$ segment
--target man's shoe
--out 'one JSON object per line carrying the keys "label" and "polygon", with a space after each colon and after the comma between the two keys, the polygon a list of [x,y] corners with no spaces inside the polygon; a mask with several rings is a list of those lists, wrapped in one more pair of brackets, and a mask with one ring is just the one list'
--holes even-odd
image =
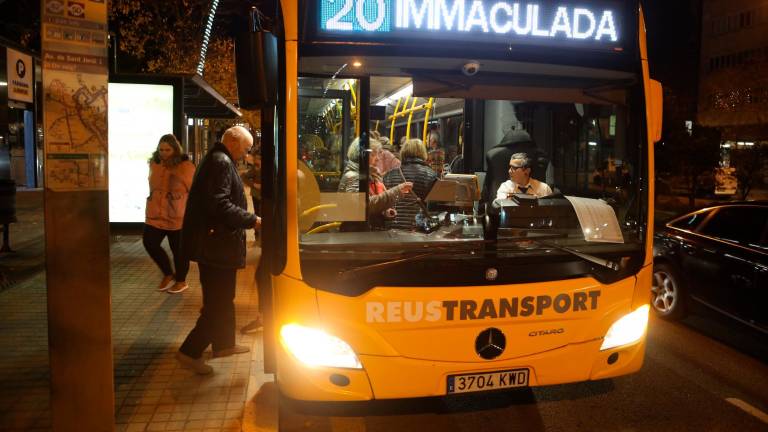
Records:
{"label": "man's shoe", "polygon": [[168,289],[168,293],[173,293],[171,294],[180,293],[184,291],[189,287],[187,283],[182,281],[183,282],[176,282],[176,283],[172,285],[170,289]]}
{"label": "man's shoe", "polygon": [[191,370],[198,374],[205,375],[213,373],[213,368],[205,363],[205,361],[201,358],[195,359],[182,353],[183,352],[178,351],[175,356],[181,365],[181,366]]}
{"label": "man's shoe", "polygon": [[174,281],[174,276],[172,275],[167,275],[165,276],[164,276],[159,285],[157,289],[159,291],[166,291],[171,283],[172,282]]}
{"label": "man's shoe", "polygon": [[260,316],[250,322],[240,329],[241,334],[247,334],[251,332],[253,332],[262,328],[263,324]]}
{"label": "man's shoe", "polygon": [[221,350],[213,352],[213,358],[218,358],[231,356],[237,354],[241,354],[250,352],[250,348],[246,346],[239,345],[235,345],[232,347]]}

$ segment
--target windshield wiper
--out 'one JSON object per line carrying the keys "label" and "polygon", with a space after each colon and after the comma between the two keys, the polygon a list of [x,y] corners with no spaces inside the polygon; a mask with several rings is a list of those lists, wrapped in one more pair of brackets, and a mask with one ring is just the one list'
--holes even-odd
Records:
{"label": "windshield wiper", "polygon": [[[445,254],[455,256],[456,249],[440,248],[432,248],[431,250],[420,253],[412,254],[404,257],[357,267],[339,272],[340,279],[348,279],[361,274],[361,273],[376,272],[403,264],[409,262],[415,262],[420,260]],[[544,234],[537,236],[532,236],[508,238],[498,241],[518,242],[529,241],[538,245],[555,249],[562,251],[594,264],[616,271],[620,271],[620,266],[618,263],[585,253],[566,247],[539,240],[536,238],[558,238],[567,237],[567,235],[557,234]],[[484,241],[488,244],[492,241]],[[465,250],[470,253],[473,251]]]}
{"label": "windshield wiper", "polygon": [[444,248],[437,248],[426,252],[409,255],[404,257],[357,267],[339,272],[339,277],[343,279],[348,279],[353,276],[368,272],[375,272],[392,267],[394,267],[407,262],[415,262],[423,259],[448,253],[453,254],[452,252]]}
{"label": "windshield wiper", "polygon": [[550,247],[570,254],[592,263],[597,264],[615,271],[619,271],[620,267],[619,263],[601,258],[596,256],[577,251],[573,249],[566,247],[552,244],[544,242],[536,242],[542,245]]}
{"label": "windshield wiper", "polygon": [[[535,237],[529,237],[518,237],[507,239],[499,239],[499,241],[506,241],[519,242],[528,241],[543,246],[548,247],[562,251],[587,261],[610,269],[615,271],[619,271],[620,267],[619,263],[588,254],[563,246],[539,240]],[[566,235],[544,235],[539,236],[545,238],[560,238],[568,236]]]}

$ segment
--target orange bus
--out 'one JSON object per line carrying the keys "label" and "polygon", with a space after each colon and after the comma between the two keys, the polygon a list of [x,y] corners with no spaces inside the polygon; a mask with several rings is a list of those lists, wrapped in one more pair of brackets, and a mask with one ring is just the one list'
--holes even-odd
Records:
{"label": "orange bus", "polygon": [[241,104],[262,107],[263,214],[263,258],[258,274],[265,316],[265,363],[286,398],[311,401],[353,401],[423,397],[597,380],[636,372],[643,364],[652,275],[653,179],[653,143],[659,139],[661,126],[661,86],[649,76],[643,13],[638,3],[609,1],[379,0],[282,0],[274,13],[258,14],[263,24],[238,40],[237,59]]}

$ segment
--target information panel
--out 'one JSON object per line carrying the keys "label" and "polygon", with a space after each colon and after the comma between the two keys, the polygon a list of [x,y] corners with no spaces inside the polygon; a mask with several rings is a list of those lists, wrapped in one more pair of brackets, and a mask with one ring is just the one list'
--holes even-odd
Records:
{"label": "information panel", "polygon": [[106,190],[107,186],[107,82],[108,78],[107,57],[107,4],[102,0],[90,0],[81,2],[54,0],[42,0],[42,42],[44,109],[45,159],[45,183],[47,188],[54,191]]}
{"label": "information panel", "polygon": [[161,136],[173,132],[174,94],[173,85],[114,83],[109,83],[109,170],[110,174],[109,191],[109,222],[144,222],[146,201],[149,191],[148,180],[149,168],[148,161],[155,150]]}
{"label": "information panel", "polygon": [[415,39],[425,38],[468,42],[526,44],[581,47],[599,49],[616,49],[624,44],[624,31],[625,7],[613,2],[565,2],[542,1],[522,2],[490,0],[313,0],[318,2],[318,34],[327,37],[354,39]]}
{"label": "information panel", "polygon": [[7,79],[8,99],[29,103],[33,103],[33,85],[34,67],[32,57],[7,47]]}

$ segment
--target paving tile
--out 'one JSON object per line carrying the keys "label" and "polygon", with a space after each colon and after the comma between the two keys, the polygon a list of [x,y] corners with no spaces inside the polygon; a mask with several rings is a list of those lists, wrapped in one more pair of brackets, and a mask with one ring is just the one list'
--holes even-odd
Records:
{"label": "paving tile", "polygon": [[171,431],[184,430],[185,428],[185,422],[181,421],[171,421],[166,424],[166,429],[167,431]]}
{"label": "paving tile", "polygon": [[150,421],[152,417],[152,414],[134,414],[131,419],[129,423],[145,423]]}
{"label": "paving tile", "polygon": [[201,429],[203,428],[205,424],[205,420],[189,420],[185,425],[185,430],[197,429]]}
{"label": "paving tile", "polygon": [[221,428],[223,424],[223,419],[206,419],[205,422],[204,427],[207,428]]}
{"label": "paving tile", "polygon": [[188,419],[189,417],[189,413],[187,412],[175,412],[171,414],[170,420],[173,421],[183,421]]}
{"label": "paving tile", "polygon": [[155,422],[165,422],[171,419],[171,413],[167,412],[163,413],[158,413],[153,414],[152,421]]}
{"label": "paving tile", "polygon": [[194,410],[189,413],[188,419],[191,420],[202,420],[206,418],[207,416],[207,410],[201,409],[197,409],[199,410]]}
{"label": "paving tile", "polygon": [[154,405],[139,405],[135,410],[136,415],[137,414],[153,414],[156,410],[158,408]]}
{"label": "paving tile", "polygon": [[[115,419],[117,431],[156,430],[200,430],[206,428],[229,428],[231,421],[241,421],[245,390],[252,369],[262,365],[246,354],[211,361],[216,373],[210,377],[202,377],[180,368],[173,355],[197,319],[202,300],[196,264],[192,264],[188,280],[191,288],[182,295],[170,295],[153,290],[161,275],[146,254],[139,236],[113,235],[110,243],[113,349],[115,368]],[[0,334],[0,430],[32,430],[39,427],[44,431],[50,427],[47,319],[42,223],[42,195],[17,194],[17,212],[20,222],[10,225],[18,256],[38,257],[28,278],[0,292],[0,326],[14,330]],[[249,267],[238,273],[236,308],[239,326],[257,311],[257,297],[253,288],[254,267]],[[238,344],[254,344],[261,337],[238,336]]]}
{"label": "paving tile", "polygon": [[153,423],[149,423],[146,429],[146,431],[150,432],[155,431],[165,431],[166,429],[166,422],[162,422],[158,423],[154,422]]}
{"label": "paving tile", "polygon": [[168,413],[173,412],[174,408],[175,407],[171,404],[167,404],[169,405],[161,405],[157,406],[156,412],[159,413]]}
{"label": "paving tile", "polygon": [[148,423],[132,423],[126,426],[128,427],[124,430],[127,432],[142,432],[146,430],[147,424]]}

